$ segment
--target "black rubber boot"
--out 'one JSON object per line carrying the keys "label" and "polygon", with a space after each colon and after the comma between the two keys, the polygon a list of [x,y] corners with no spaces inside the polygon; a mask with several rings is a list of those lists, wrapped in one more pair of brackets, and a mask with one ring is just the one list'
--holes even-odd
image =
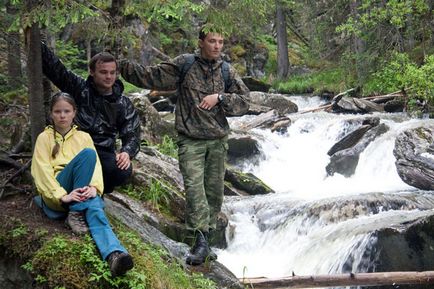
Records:
{"label": "black rubber boot", "polygon": [[211,251],[209,247],[207,238],[209,233],[198,231],[195,234],[195,243],[193,247],[191,248],[190,253],[187,257],[186,262],[188,265],[192,265],[195,266],[203,264],[206,260],[212,261],[210,260],[214,260],[218,257],[214,253],[210,254],[212,252]]}

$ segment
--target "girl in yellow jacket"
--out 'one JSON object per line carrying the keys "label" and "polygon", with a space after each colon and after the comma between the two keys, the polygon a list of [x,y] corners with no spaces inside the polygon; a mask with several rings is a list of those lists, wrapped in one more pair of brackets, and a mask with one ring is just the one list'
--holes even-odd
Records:
{"label": "girl in yellow jacket", "polygon": [[49,218],[54,219],[66,218],[66,223],[74,233],[79,234],[90,232],[103,259],[108,261],[112,276],[124,275],[134,265],[131,257],[113,232],[104,212],[104,203],[101,197],[104,188],[101,166],[93,143],[90,135],[77,129],[73,122],[76,112],[76,106],[74,101],[68,94],[60,92],[53,96],[50,106],[50,115],[53,122],[53,126],[48,126],[37,138],[32,160],[31,173],[40,196],[35,197],[35,201]]}

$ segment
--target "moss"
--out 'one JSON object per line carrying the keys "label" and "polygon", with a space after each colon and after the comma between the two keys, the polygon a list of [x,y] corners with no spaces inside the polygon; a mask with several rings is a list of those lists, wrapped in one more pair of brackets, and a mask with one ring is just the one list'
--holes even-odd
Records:
{"label": "moss", "polygon": [[247,68],[243,65],[239,63],[234,63],[233,66],[235,70],[236,70],[239,75],[246,75],[247,71]]}
{"label": "moss", "polygon": [[25,260],[31,257],[34,251],[38,249],[46,236],[41,230],[37,230],[33,231],[28,229],[26,225],[24,225],[20,219],[15,218],[14,217],[2,219],[0,227],[0,246],[6,248],[5,252],[10,256],[14,256],[18,257],[23,260]]}
{"label": "moss", "polygon": [[230,48],[230,56],[233,62],[234,61],[235,61],[242,57],[246,54],[246,51],[243,46],[239,45],[235,45]]}
{"label": "moss", "polygon": [[90,288],[94,289],[117,288],[153,289],[174,288],[217,288],[213,282],[196,273],[191,274],[183,270],[183,268],[176,260],[172,259],[164,249],[144,243],[136,233],[125,229],[122,224],[114,222],[114,229],[122,242],[134,259],[135,267],[123,277],[112,278],[107,263],[101,259],[92,239],[89,235],[79,238],[66,234],[50,235],[47,230],[29,230],[20,220],[6,217],[7,222],[3,222],[0,226],[0,247],[5,248],[5,252],[10,256],[21,257],[23,262],[28,262],[22,267],[31,273],[36,283],[36,288]]}

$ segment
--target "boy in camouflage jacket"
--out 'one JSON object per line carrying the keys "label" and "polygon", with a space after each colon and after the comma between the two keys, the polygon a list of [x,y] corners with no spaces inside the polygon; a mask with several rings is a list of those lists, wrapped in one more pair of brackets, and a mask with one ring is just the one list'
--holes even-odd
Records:
{"label": "boy in camouflage jacket", "polygon": [[217,33],[206,33],[200,31],[198,43],[200,50],[194,57],[194,61],[186,73],[183,68],[189,55],[181,55],[175,58],[170,62],[164,62],[158,65],[145,67],[125,60],[120,63],[121,74],[125,80],[140,87],[159,90],[171,90],[178,89],[179,94],[175,112],[176,116],[175,124],[178,135],[178,152],[180,169],[183,176],[186,195],[186,227],[195,235],[195,242],[186,261],[189,265],[200,265],[208,259],[215,260],[216,256],[210,249],[208,243],[209,231],[216,228],[217,214],[220,212],[223,200],[225,161],[228,147],[227,138],[229,131],[229,127],[226,116],[237,116],[246,113],[249,107],[247,100],[249,91],[234,69],[229,66],[229,74],[230,84],[225,89],[225,80],[222,74],[222,64],[221,53],[223,46],[223,36]]}

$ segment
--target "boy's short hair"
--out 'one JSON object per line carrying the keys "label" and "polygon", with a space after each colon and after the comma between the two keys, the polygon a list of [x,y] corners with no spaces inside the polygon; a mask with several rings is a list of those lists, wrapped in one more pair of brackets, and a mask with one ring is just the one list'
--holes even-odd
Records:
{"label": "boy's short hair", "polygon": [[91,71],[95,71],[96,65],[98,63],[116,62],[116,68],[117,70],[118,66],[116,59],[113,55],[108,52],[102,52],[93,56],[89,62],[89,68]]}

